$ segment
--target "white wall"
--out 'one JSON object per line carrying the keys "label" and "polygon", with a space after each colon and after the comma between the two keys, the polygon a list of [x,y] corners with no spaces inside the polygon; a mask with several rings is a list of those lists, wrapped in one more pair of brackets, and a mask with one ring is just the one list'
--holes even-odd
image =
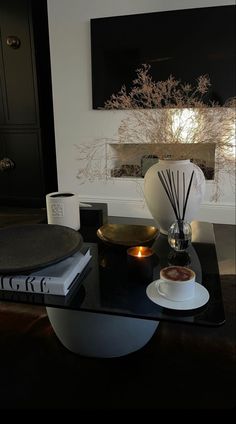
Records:
{"label": "white wall", "polygon": [[[116,136],[122,112],[116,112],[92,110],[91,73],[90,42],[90,19],[92,18],[188,8],[225,5],[234,4],[232,0],[226,1],[212,0],[107,0],[48,0],[49,28],[52,74],[57,161],[58,171],[59,190],[70,190],[79,193],[82,201],[108,202],[109,215],[138,216],[151,217],[146,207],[140,186],[131,181],[112,181],[98,180],[81,184],[76,176],[78,171],[78,153],[75,145],[94,143],[97,139]],[[234,223],[235,218],[234,209],[234,195],[230,184],[226,182],[223,193],[217,204],[209,202],[211,187],[208,183],[204,204],[198,217],[202,220],[223,223]]]}

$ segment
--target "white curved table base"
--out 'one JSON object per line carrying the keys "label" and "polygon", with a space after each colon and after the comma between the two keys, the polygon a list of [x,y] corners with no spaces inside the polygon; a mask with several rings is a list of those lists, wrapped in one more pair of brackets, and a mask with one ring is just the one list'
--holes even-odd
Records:
{"label": "white curved table base", "polygon": [[83,356],[91,357],[110,358],[123,356],[136,351],[143,347],[151,338],[160,322],[136,318],[111,315],[80,311],[76,311],[50,307],[46,307],[47,313],[51,324],[57,336],[63,345],[72,352],[77,353]]}

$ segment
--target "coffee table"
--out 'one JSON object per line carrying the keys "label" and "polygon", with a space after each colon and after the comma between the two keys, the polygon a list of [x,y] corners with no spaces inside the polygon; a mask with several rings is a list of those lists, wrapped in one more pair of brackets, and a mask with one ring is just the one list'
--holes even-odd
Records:
{"label": "coffee table", "polygon": [[[224,309],[222,300],[220,279],[214,239],[213,224],[193,221],[192,225],[193,235],[192,244],[188,249],[188,254],[191,262],[190,266],[196,273],[196,281],[207,289],[210,295],[209,301],[202,307],[189,310],[174,310],[157,305],[148,298],[146,290],[151,281],[136,281],[130,278],[127,266],[127,248],[107,245],[102,242],[94,243],[85,243],[90,247],[93,257],[76,288],[66,296],[40,295],[0,291],[0,300],[45,305],[49,319],[55,332],[63,345],[73,352],[86,356],[107,358],[126,355],[143,347],[151,338],[161,321],[180,322],[195,326],[218,326],[224,324],[225,320]],[[153,281],[159,278],[160,269],[170,263],[168,258],[171,251],[166,236],[161,234],[153,243],[152,247],[156,254],[156,260],[153,267]],[[136,219],[135,224],[146,224],[148,221]],[[123,222],[127,222],[124,217]]]}

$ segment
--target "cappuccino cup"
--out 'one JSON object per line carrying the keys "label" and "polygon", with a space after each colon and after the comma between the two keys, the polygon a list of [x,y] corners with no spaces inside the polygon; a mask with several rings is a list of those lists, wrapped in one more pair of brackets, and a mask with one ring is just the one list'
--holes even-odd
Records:
{"label": "cappuccino cup", "polygon": [[181,266],[169,266],[161,269],[160,274],[160,279],[156,283],[156,287],[159,295],[167,299],[174,301],[184,301],[193,298],[195,294],[195,278],[196,276],[194,271],[188,268]]}

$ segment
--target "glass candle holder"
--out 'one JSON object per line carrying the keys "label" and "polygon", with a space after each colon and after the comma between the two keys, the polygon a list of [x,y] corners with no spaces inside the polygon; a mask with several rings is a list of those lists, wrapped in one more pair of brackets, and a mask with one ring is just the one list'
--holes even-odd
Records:
{"label": "glass candle holder", "polygon": [[180,220],[176,220],[170,227],[168,231],[168,240],[169,244],[175,251],[182,252],[186,250],[191,243],[192,235],[191,225],[186,221]]}
{"label": "glass candle holder", "polygon": [[154,269],[153,260],[154,252],[151,248],[144,246],[135,246],[127,249],[127,265],[129,278],[133,281],[150,283],[153,278],[153,267]]}

